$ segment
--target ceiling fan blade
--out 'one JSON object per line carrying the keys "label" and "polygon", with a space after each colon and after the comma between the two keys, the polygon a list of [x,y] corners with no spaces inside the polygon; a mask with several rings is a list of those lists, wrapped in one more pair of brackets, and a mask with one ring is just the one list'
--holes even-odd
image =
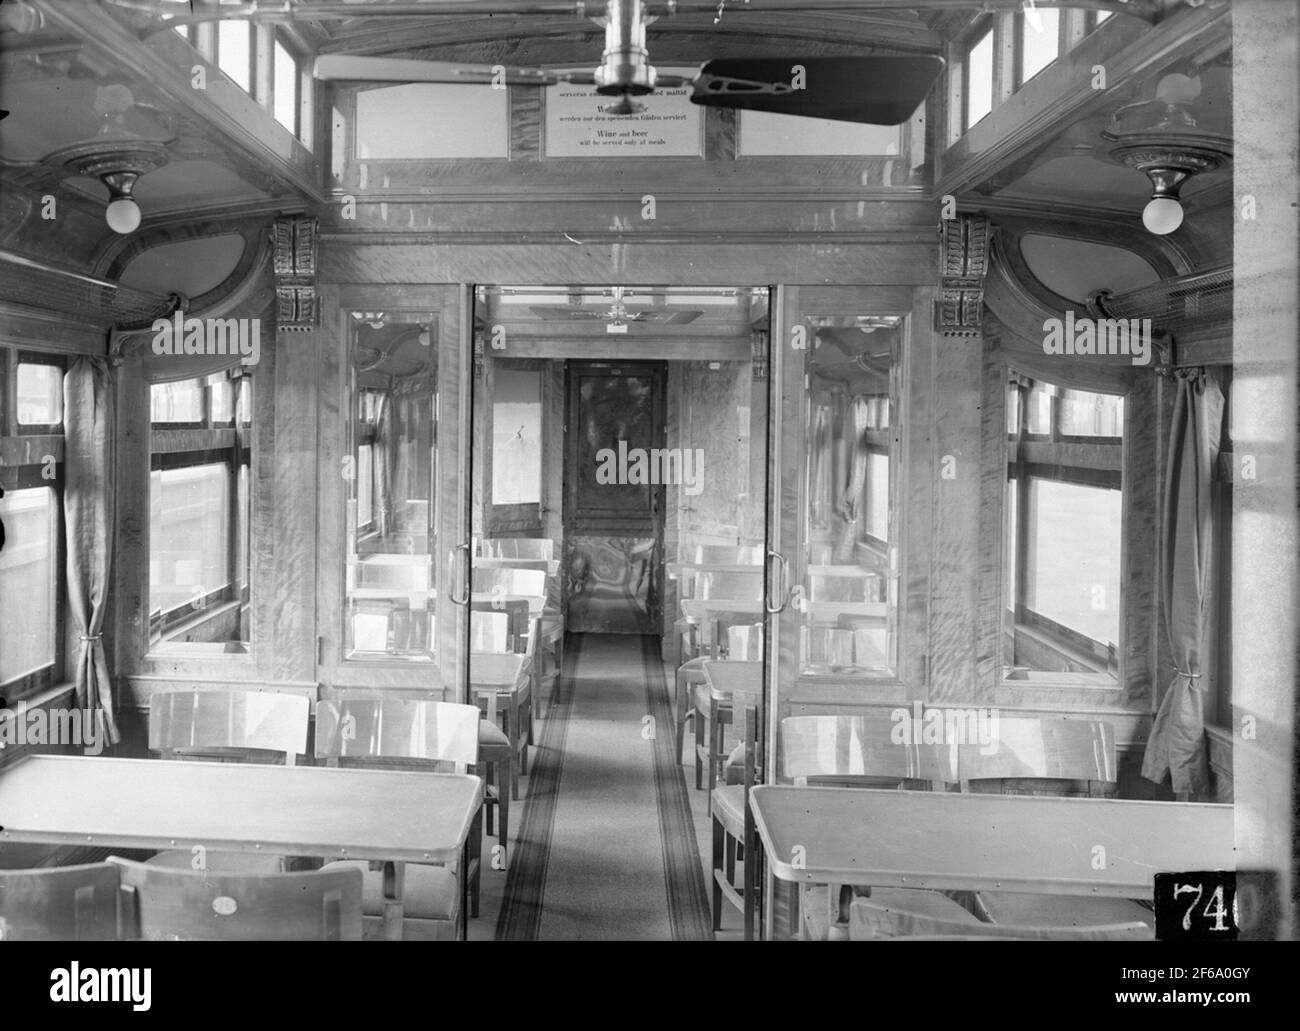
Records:
{"label": "ceiling fan blade", "polygon": [[456,63],[336,54],[326,54],[316,58],[313,71],[315,79],[340,81],[415,83],[420,82],[472,84],[476,83],[545,86],[561,81],[558,76],[538,69],[497,66],[471,66]]}
{"label": "ceiling fan blade", "polygon": [[[692,102],[711,107],[739,108],[806,117],[895,126],[908,120],[923,101],[944,67],[944,60],[936,55],[892,56],[749,59],[723,59],[706,62],[693,82]],[[798,69],[802,69],[802,88],[794,88]]]}
{"label": "ceiling fan blade", "polygon": [[636,313],[629,317],[633,320],[662,325],[681,325],[693,322],[703,314],[703,310],[691,310],[647,309]]}
{"label": "ceiling fan blade", "polygon": [[584,321],[603,317],[603,313],[562,307],[530,306],[529,310],[535,315],[545,320],[554,321]]}

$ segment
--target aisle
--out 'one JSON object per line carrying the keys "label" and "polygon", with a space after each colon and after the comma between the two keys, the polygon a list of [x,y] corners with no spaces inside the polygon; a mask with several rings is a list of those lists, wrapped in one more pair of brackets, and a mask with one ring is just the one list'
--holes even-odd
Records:
{"label": "aisle", "polygon": [[684,781],[673,757],[670,705],[656,638],[634,635],[572,635],[566,650],[566,676],[559,682],[532,760],[530,795],[509,871],[496,931],[497,940],[708,940],[711,936],[706,893]]}

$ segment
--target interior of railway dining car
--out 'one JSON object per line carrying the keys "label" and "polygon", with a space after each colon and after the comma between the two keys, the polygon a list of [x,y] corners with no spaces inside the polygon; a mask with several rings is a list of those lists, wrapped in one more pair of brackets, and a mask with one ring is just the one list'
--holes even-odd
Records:
{"label": "interior of railway dining car", "polygon": [[1208,902],[1188,920],[1256,940],[1295,937],[1296,431],[1300,86],[1296,3],[1265,0],[840,0],[615,0],[570,4],[524,0],[17,0],[0,6],[0,847],[0,938],[547,940],[1141,940],[1167,936],[1155,874],[1198,871],[1237,895],[1230,932]]}

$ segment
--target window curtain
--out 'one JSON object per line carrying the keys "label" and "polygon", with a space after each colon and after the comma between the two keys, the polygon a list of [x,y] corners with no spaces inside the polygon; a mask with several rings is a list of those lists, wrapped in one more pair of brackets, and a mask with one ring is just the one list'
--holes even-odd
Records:
{"label": "window curtain", "polygon": [[373,461],[374,489],[374,503],[377,509],[377,525],[380,538],[386,537],[395,530],[393,495],[393,484],[395,453],[393,406],[394,400],[391,393],[386,391],[380,395],[377,417]]}
{"label": "window curtain", "polygon": [[1203,642],[1209,615],[1213,536],[1212,480],[1219,453],[1224,400],[1219,382],[1199,368],[1175,372],[1176,395],[1170,433],[1159,568],[1161,600],[1173,662],[1172,677],[1158,707],[1143,761],[1142,776],[1157,783],[1169,774],[1173,792],[1201,796],[1209,789],[1204,727]]}
{"label": "window curtain", "polygon": [[111,685],[103,643],[103,627],[110,576],[115,515],[113,441],[114,408],[110,372],[106,358],[82,356],[73,361],[64,378],[65,463],[63,501],[67,551],[68,603],[80,637],[75,677],[75,696],[79,707],[102,718],[104,732],[113,745],[121,739],[114,717]]}
{"label": "window curtain", "polygon": [[865,435],[869,425],[870,410],[866,397],[854,396],[846,416],[848,425],[850,448],[850,478],[837,506],[837,512],[844,521],[844,526],[834,553],[834,560],[838,563],[848,563],[852,561],[856,539],[857,510],[865,483],[867,467],[868,449]]}

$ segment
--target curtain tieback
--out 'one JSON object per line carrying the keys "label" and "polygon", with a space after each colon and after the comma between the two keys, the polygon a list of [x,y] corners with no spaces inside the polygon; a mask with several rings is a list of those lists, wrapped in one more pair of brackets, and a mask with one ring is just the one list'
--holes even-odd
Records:
{"label": "curtain tieback", "polygon": [[1171,665],[1171,669],[1178,675],[1192,680],[1201,678],[1202,674],[1200,673],[1193,673],[1181,670],[1175,665]]}
{"label": "curtain tieback", "polygon": [[92,635],[80,635],[80,640],[83,642],[93,642],[102,640],[103,633]]}

